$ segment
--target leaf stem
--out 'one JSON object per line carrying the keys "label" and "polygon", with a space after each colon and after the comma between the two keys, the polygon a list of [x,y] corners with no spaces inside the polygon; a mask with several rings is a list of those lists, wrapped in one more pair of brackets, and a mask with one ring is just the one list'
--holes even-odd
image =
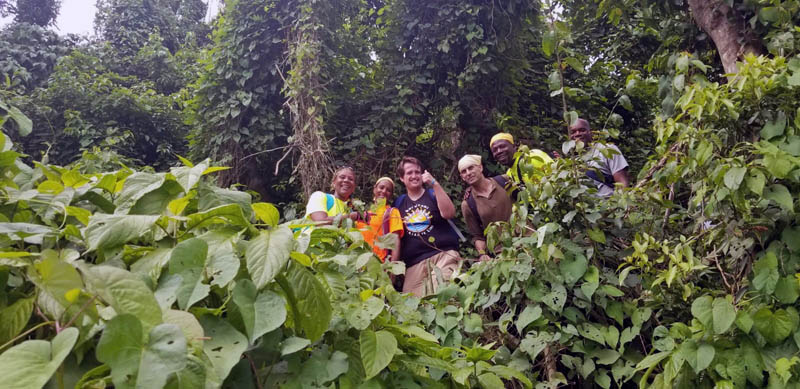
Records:
{"label": "leaf stem", "polygon": [[18,340],[26,336],[32,332],[44,326],[54,324],[56,323],[53,321],[47,321],[38,324],[24,332],[0,346],[0,351],[1,351]]}

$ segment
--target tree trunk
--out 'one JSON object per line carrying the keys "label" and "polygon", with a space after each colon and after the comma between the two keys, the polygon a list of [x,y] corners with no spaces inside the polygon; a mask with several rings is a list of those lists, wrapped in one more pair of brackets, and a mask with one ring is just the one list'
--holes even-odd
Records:
{"label": "tree trunk", "polygon": [[758,55],[763,53],[763,48],[758,38],[753,36],[746,28],[746,22],[741,14],[727,5],[723,0],[688,0],[688,4],[696,24],[711,37],[719,53],[725,72],[733,75],[738,71],[736,62],[746,54],[751,53]]}
{"label": "tree trunk", "polygon": [[291,69],[285,81],[284,92],[287,98],[286,104],[291,114],[291,123],[294,134],[290,149],[300,155],[294,171],[299,173],[304,196],[307,200],[313,192],[319,190],[326,190],[333,167],[333,159],[330,154],[330,149],[323,130],[324,89],[320,74],[322,65],[320,60],[322,44],[319,34],[319,23],[314,13],[313,2],[304,5],[301,0],[298,7],[301,11],[293,26],[288,30],[288,59]]}

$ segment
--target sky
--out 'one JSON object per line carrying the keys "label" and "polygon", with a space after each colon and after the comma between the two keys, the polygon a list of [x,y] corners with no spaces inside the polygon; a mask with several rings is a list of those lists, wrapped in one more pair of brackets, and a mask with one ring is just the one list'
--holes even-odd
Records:
{"label": "sky", "polygon": [[[97,0],[62,0],[62,4],[60,12],[56,22],[55,30],[60,34],[67,34],[72,33],[86,35],[93,33],[93,22],[96,11],[95,4]],[[205,0],[209,5],[209,9],[206,17],[206,21],[211,20],[217,13],[221,4],[221,0]],[[0,26],[4,26],[11,22],[13,15],[6,18],[0,18]]]}

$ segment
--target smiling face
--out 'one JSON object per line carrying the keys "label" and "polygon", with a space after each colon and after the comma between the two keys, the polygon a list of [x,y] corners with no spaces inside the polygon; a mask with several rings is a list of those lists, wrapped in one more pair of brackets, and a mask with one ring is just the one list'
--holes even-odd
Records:
{"label": "smiling face", "polygon": [[511,143],[506,140],[498,140],[493,143],[490,148],[493,156],[497,161],[503,165],[507,166],[511,166],[513,163],[513,156],[516,151],[516,147]]}
{"label": "smiling face", "polygon": [[386,180],[380,180],[375,186],[373,190],[373,196],[374,200],[381,198],[385,199],[388,202],[391,198],[394,190],[393,185],[390,181]]}
{"label": "smiling face", "polygon": [[408,190],[416,190],[422,187],[423,183],[422,178],[422,171],[420,166],[414,163],[410,162],[405,162],[403,165],[403,174],[400,180],[404,183]]}
{"label": "smiling face", "polygon": [[589,124],[586,120],[582,119],[578,119],[573,125],[569,127],[568,135],[571,140],[576,141],[582,141],[583,143],[588,145],[592,139],[592,134],[590,129]]}
{"label": "smiling face", "polygon": [[473,185],[481,179],[484,178],[482,170],[482,166],[478,164],[470,165],[459,171],[461,177],[464,182],[469,185]]}
{"label": "smiling face", "polygon": [[338,199],[347,200],[352,194],[355,188],[355,174],[351,168],[342,168],[337,170],[334,176],[333,183],[332,182],[334,193]]}

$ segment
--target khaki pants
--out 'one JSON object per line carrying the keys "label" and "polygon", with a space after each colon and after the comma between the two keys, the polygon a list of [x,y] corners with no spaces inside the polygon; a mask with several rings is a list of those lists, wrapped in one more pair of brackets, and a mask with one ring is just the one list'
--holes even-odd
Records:
{"label": "khaki pants", "polygon": [[407,269],[405,275],[405,280],[403,286],[403,293],[411,293],[419,297],[423,297],[435,293],[438,289],[438,281],[439,277],[434,269],[437,268],[441,271],[441,277],[445,282],[449,281],[455,270],[459,267],[461,259],[457,251],[452,250],[440,252],[422,261]]}

